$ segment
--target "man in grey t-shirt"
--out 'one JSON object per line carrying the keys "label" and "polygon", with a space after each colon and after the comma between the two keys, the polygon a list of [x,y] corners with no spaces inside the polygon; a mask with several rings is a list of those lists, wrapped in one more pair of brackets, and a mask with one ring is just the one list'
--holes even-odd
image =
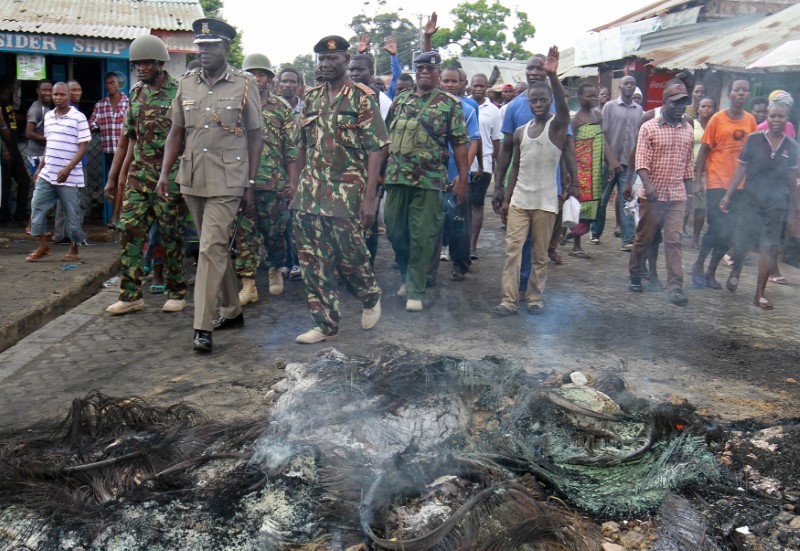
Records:
{"label": "man in grey t-shirt", "polygon": [[36,89],[38,100],[33,103],[29,109],[27,115],[27,122],[25,136],[28,141],[27,153],[30,173],[34,174],[44,153],[46,141],[44,137],[44,120],[45,114],[53,108],[52,101],[52,83],[48,80],[40,80]]}

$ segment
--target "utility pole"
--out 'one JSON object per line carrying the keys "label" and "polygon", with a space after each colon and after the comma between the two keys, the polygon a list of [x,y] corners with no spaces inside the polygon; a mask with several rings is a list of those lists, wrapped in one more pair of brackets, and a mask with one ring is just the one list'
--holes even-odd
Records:
{"label": "utility pole", "polygon": [[[417,16],[419,20],[418,33],[418,52],[421,53],[423,52],[424,37],[424,33],[423,20],[428,14],[415,13],[411,13],[412,16]],[[412,51],[412,61],[415,56]]]}

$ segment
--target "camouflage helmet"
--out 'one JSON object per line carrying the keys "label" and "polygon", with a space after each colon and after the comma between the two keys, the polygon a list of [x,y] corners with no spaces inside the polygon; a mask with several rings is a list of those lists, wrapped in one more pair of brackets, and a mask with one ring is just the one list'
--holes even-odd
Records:
{"label": "camouflage helmet", "polygon": [[242,69],[246,71],[251,71],[255,69],[260,69],[272,74],[274,77],[275,72],[271,65],[269,60],[266,55],[258,53],[250,53],[243,59]]}
{"label": "camouflage helmet", "polygon": [[165,62],[169,61],[170,57],[166,46],[162,40],[156,36],[152,35],[146,35],[136,38],[131,44],[129,50],[129,58],[131,62],[150,60]]}

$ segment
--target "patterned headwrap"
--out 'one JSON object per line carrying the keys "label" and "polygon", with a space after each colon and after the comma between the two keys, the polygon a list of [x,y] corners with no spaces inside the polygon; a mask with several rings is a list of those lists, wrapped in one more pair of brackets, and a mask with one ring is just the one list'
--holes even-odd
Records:
{"label": "patterned headwrap", "polygon": [[768,95],[769,103],[769,107],[772,107],[774,105],[782,105],[790,109],[792,108],[793,104],[793,99],[791,95],[787,92],[779,89],[774,91]]}

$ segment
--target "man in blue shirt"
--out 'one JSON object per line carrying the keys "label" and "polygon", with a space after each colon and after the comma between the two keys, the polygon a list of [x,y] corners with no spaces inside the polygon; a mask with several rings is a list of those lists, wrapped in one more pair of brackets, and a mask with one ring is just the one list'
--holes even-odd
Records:
{"label": "man in blue shirt", "polygon": [[[453,264],[451,279],[455,281],[463,281],[470,265],[470,220],[468,203],[457,205],[454,193],[449,189],[459,176],[451,148],[451,153],[448,166],[448,191],[444,194],[445,208],[445,221],[440,241],[437,245],[429,274],[429,280],[434,281],[440,260],[452,260]],[[457,97],[461,102],[467,131],[470,141],[468,149],[468,162],[470,166],[479,149],[480,135],[477,106],[474,101],[463,95],[466,83],[466,75],[462,79],[461,69],[450,67],[442,70],[440,80],[441,88]],[[449,256],[445,249],[449,247]]]}
{"label": "man in blue shirt", "polygon": [[[507,105],[502,127],[503,139],[498,158],[494,192],[492,203],[494,211],[499,214],[504,199],[506,174],[511,163],[513,148],[513,135],[515,130],[533,119],[527,93],[519,95]],[[557,171],[557,183],[559,196],[562,196],[562,177],[564,167],[568,184],[568,194],[578,196],[574,142],[570,126],[567,141],[562,152],[562,159]],[[538,82],[545,82],[546,74],[543,68],[544,55],[536,54],[528,60],[525,73],[529,87]],[[556,230],[561,226],[561,212],[560,209],[548,250],[548,255],[552,263],[561,264],[563,260],[556,250],[560,233]],[[530,243],[528,239],[523,247],[521,272],[520,274],[521,288],[526,285],[531,269]]]}

